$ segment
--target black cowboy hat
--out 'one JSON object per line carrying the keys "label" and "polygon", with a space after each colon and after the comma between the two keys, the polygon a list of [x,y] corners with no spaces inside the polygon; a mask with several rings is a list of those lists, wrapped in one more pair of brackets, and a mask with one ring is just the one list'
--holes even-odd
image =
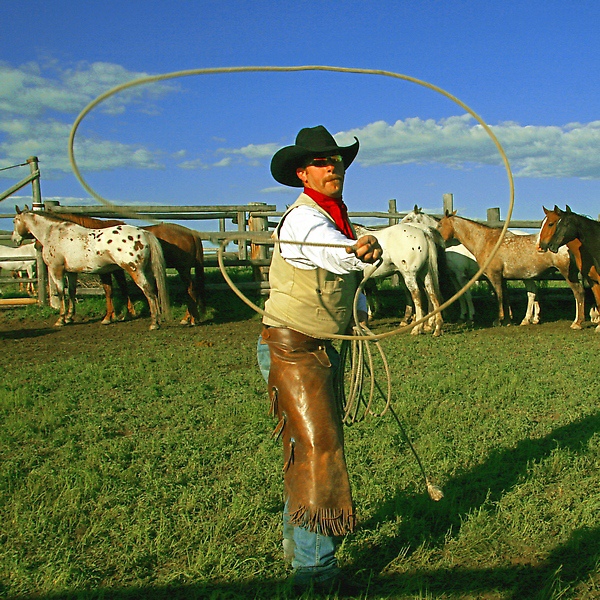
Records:
{"label": "black cowboy hat", "polygon": [[296,169],[305,167],[307,162],[312,158],[325,157],[337,154],[342,156],[345,169],[349,167],[358,153],[359,145],[359,140],[355,137],[355,143],[346,147],[340,147],[324,126],[320,125],[310,128],[303,128],[296,137],[295,145],[285,147],[276,152],[271,161],[271,172],[275,180],[284,185],[294,187],[303,187],[302,183],[296,174]]}

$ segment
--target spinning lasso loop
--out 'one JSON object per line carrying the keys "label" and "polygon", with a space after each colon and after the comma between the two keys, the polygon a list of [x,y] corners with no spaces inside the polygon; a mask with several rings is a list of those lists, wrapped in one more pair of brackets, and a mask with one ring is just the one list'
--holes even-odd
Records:
{"label": "spinning lasso loop", "polygon": [[[84,117],[95,107],[112,96],[127,89],[147,84],[183,77],[202,75],[252,72],[282,72],[323,71],[383,76],[408,81],[432,90],[448,98],[465,110],[482,126],[495,145],[501,157],[508,177],[510,194],[506,220],[499,237],[490,255],[464,287],[435,310],[409,326],[398,328],[384,333],[374,334],[370,333],[360,338],[364,340],[379,340],[408,330],[424,322],[450,305],[469,289],[480,277],[493,259],[507,231],[514,205],[514,182],[508,159],[500,143],[490,128],[479,115],[456,97],[439,87],[413,77],[388,71],[380,70],[313,65],[309,66],[258,66],[207,68],[186,70],[139,78],[119,85],[102,94],[86,106],[73,123],[69,138],[69,160],[75,175],[86,191],[100,202],[126,218],[140,218],[137,213],[116,205],[95,192],[84,179],[77,165],[74,154],[74,141],[77,130]],[[263,312],[240,293],[228,277],[225,278],[234,291],[250,306],[258,312]],[[357,336],[332,335],[326,337],[333,339],[357,339]],[[251,235],[245,236],[236,235],[234,239],[255,240]],[[286,243],[302,244],[304,243],[291,240]]]}
{"label": "spinning lasso loop", "polygon": [[[256,66],[192,69],[136,79],[114,87],[98,97],[86,106],[76,119],[71,130],[69,140],[69,159],[75,175],[86,191],[93,197],[125,218],[139,218],[138,214],[112,203],[94,191],[84,179],[76,163],[73,149],[76,132],[83,118],[95,107],[112,96],[124,90],[138,86],[176,78],[201,75],[254,72],[282,72],[323,71],[384,76],[408,81],[429,89],[448,98],[470,114],[482,127],[495,145],[502,159],[509,180],[509,203],[506,220],[499,237],[490,255],[464,287],[435,310],[408,326],[398,328],[384,333],[374,334],[365,327],[360,325],[356,317],[356,299],[355,303],[355,318],[357,335],[318,335],[332,339],[360,342],[371,341],[375,342],[408,330],[426,321],[452,304],[478,280],[495,256],[505,236],[511,218],[514,205],[514,182],[508,159],[500,143],[488,125],[470,108],[456,97],[437,86],[410,76],[382,70],[313,65],[311,66]],[[254,236],[237,234],[222,241],[218,251],[219,266],[225,279],[234,292],[248,305],[263,315],[267,314],[244,296],[227,275],[223,261],[224,246],[231,240],[256,240]],[[388,397],[384,411],[390,409],[404,433],[403,429],[398,418],[391,408]],[[406,437],[425,477],[421,463],[407,436]],[[307,243],[287,239],[285,243],[302,245]],[[425,476],[430,497],[436,499]],[[369,401],[365,412],[372,414]],[[349,409],[346,408],[346,419],[351,419]],[[279,319],[275,319],[285,325],[291,325]],[[301,331],[310,336],[311,332]]]}

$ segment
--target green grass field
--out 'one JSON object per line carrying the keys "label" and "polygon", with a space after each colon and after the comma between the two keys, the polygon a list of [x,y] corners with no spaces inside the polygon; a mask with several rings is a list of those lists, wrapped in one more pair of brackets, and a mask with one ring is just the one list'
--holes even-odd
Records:
{"label": "green grass field", "polygon": [[[173,322],[157,332],[147,332],[147,320],[100,327],[102,303],[87,300],[79,305],[80,325],[53,331],[54,312],[31,308],[0,312],[0,417],[0,598],[117,598],[293,598],[279,542],[282,500],[281,449],[268,435],[275,424],[269,416],[266,388],[254,361],[259,319],[228,293],[212,297],[208,321],[198,328],[181,329]],[[340,545],[339,560],[348,573],[368,586],[362,597],[404,599],[600,599],[600,418],[597,380],[599,336],[590,328],[571,332],[572,299],[567,299],[565,314],[538,326],[504,328],[448,326],[442,337],[400,335],[383,342],[393,376],[394,404],[430,476],[444,490],[445,498],[437,504],[426,495],[418,466],[390,414],[346,428],[347,457],[359,519],[359,530]]]}

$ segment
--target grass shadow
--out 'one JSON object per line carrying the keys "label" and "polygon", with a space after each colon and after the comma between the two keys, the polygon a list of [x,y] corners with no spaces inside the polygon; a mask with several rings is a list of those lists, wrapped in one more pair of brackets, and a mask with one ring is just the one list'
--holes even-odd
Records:
{"label": "grass shadow", "polygon": [[[557,447],[576,452],[581,451],[594,434],[600,430],[600,412],[589,416],[554,430],[543,438],[522,440],[514,448],[492,451],[485,462],[447,482],[444,487],[445,497],[440,503],[432,502],[425,494],[413,495],[400,491],[382,503],[364,526],[373,530],[394,515],[402,515],[403,522],[396,537],[364,550],[360,550],[352,556],[352,563],[378,574],[393,560],[406,550],[408,540],[413,548],[425,543],[433,547],[443,548],[449,536],[456,537],[466,516],[487,504],[499,501],[504,493],[524,478],[531,462],[547,458]],[[574,532],[569,543],[556,548],[543,564],[525,567],[518,565],[508,568],[477,571],[465,571],[462,577],[460,568],[446,573],[438,570],[421,576],[428,589],[448,590],[448,585],[463,587],[461,591],[474,593],[484,585],[488,590],[497,586],[507,590],[515,586],[514,599],[538,597],[525,594],[526,582],[531,580],[532,589],[538,590],[553,584],[553,577],[559,570],[561,578],[573,584],[583,580],[586,575],[594,569],[600,557],[600,537],[597,530],[582,530]],[[584,556],[577,554],[582,548],[586,548]]]}

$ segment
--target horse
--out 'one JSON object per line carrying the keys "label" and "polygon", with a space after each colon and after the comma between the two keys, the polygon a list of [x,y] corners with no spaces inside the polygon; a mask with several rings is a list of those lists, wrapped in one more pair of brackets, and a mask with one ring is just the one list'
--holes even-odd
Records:
{"label": "horse", "polygon": [[[60,302],[60,315],[55,325],[62,326],[72,322],[75,314],[75,292],[78,273],[108,273],[120,268],[128,272],[148,300],[151,316],[150,330],[158,329],[160,316],[168,316],[169,310],[168,294],[166,284],[166,269],[162,248],[154,235],[135,226],[121,225],[106,229],[88,229],[76,224],[58,218],[50,213],[30,211],[26,206],[22,212],[17,206],[12,241],[19,246],[27,235],[35,237],[43,247],[42,257],[55,284]],[[67,289],[65,294],[65,275],[67,280]]]}
{"label": "horse", "polygon": [[[0,272],[5,271],[12,272],[17,278],[21,278],[21,273],[25,272],[30,280],[34,278],[36,261],[36,252],[35,243],[31,243],[16,248],[9,246],[1,246],[0,253]],[[36,294],[33,282],[28,282],[26,288],[27,293],[31,295]]]}
{"label": "horse", "polygon": [[[565,245],[574,257],[578,268],[582,275],[589,285],[595,299],[596,307],[600,307],[600,275],[598,267],[598,252],[595,261],[589,247],[598,251],[597,237],[600,233],[597,222],[572,212],[569,205],[564,212],[555,205],[554,210],[549,210],[542,206],[545,214],[538,236],[538,247],[541,252],[545,252],[549,249],[553,252],[557,252],[560,246]],[[586,242],[584,243],[579,237],[580,233],[584,235]],[[591,312],[592,321],[597,319],[593,315],[593,308]],[[596,328],[596,332],[600,333],[600,324]],[[571,237],[575,231],[577,236]]]}
{"label": "horse", "polygon": [[[421,228],[405,224],[396,224],[382,229],[372,230],[359,225],[353,225],[358,236],[369,234],[375,235],[383,250],[383,260],[371,273],[374,278],[386,277],[395,273],[399,272],[403,278],[415,308],[415,317],[418,322],[426,313],[423,306],[420,283],[423,284],[429,304],[435,309],[441,306],[437,258],[437,250],[434,238]],[[443,318],[439,312],[431,318],[433,322],[428,325],[432,327],[434,336],[438,336],[442,333]],[[416,335],[421,333],[426,329],[422,323],[412,329],[411,334]]]}
{"label": "horse", "polygon": [[[450,239],[445,242],[446,260],[450,276],[456,291],[460,290],[469,282],[479,269],[479,265],[475,257],[464,245],[455,239]],[[534,280],[523,280],[526,289],[528,301],[526,313],[520,325],[539,324],[540,307],[537,298],[537,287]],[[437,231],[439,221],[433,217],[422,212],[416,204],[412,211],[407,214],[401,221],[404,222],[427,227]],[[470,288],[459,297],[460,311],[459,322],[473,323],[475,311]],[[509,306],[509,314],[512,318],[512,314]]]}
{"label": "horse", "polygon": [[[531,280],[550,268],[555,267],[566,280],[574,295],[576,307],[576,316],[570,328],[581,329],[584,318],[584,287],[578,280],[576,269],[567,249],[554,254],[542,253],[537,250],[537,234],[519,235],[508,231],[493,259],[484,272],[496,294],[498,302],[498,317],[494,324],[509,324],[510,320],[506,279]],[[438,224],[438,229],[445,240],[456,238],[476,257],[478,264],[484,264],[500,236],[501,230],[457,216],[455,210],[452,214],[447,211]]]}
{"label": "horse", "polygon": [[[179,324],[193,326],[200,322],[202,316],[206,310],[203,247],[201,238],[196,232],[181,225],[162,223],[141,227],[157,237],[162,248],[167,267],[176,269],[186,288],[186,313]],[[103,228],[124,225],[124,221],[112,220],[104,220],[82,215],[60,212],[57,216],[67,221],[73,222],[88,228]],[[107,273],[100,276],[105,293],[106,301],[106,314],[102,322],[104,324],[112,323],[116,318],[113,300],[111,273]],[[126,301],[126,316],[131,317],[135,316],[135,311],[128,292],[126,279],[122,270],[112,272],[123,297]],[[194,278],[192,279],[192,267],[194,271]]]}
{"label": "horse", "polygon": [[[438,222],[435,218],[422,212],[416,204],[412,211],[403,217],[400,222],[427,228],[441,237],[444,246],[449,276],[456,291],[462,289],[465,285],[478,270],[478,266],[474,256],[461,244],[453,240],[445,243],[437,229]],[[470,289],[458,298],[460,309],[459,322],[473,323],[475,311]]]}

